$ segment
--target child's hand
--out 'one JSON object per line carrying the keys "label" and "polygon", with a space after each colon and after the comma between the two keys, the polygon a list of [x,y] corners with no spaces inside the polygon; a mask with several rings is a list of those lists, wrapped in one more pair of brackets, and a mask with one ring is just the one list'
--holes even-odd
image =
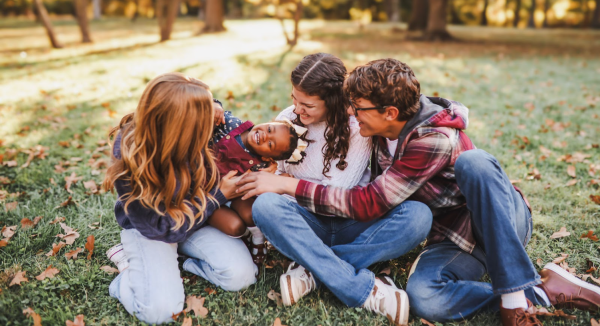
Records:
{"label": "child's hand", "polygon": [[215,125],[224,124],[225,124],[224,110],[219,103],[213,102],[214,114],[214,121]]}
{"label": "child's hand", "polygon": [[259,171],[262,171],[270,173],[275,173],[277,171],[278,165],[276,162],[272,162],[269,166],[265,168],[259,169]]}

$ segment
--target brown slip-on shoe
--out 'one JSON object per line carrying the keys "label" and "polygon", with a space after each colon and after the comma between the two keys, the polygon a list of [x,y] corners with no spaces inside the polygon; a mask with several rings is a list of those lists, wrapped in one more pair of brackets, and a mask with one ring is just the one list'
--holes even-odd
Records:
{"label": "brown slip-on shoe", "polygon": [[543,324],[538,320],[535,312],[535,308],[531,302],[527,298],[528,309],[519,308],[515,309],[506,309],[500,303],[500,313],[503,326],[543,326]]}
{"label": "brown slip-on shoe", "polygon": [[551,304],[557,308],[578,309],[592,311],[600,311],[600,287],[588,283],[572,275],[557,265],[552,263],[547,263],[540,273],[542,284],[536,286],[544,290],[549,299]]}

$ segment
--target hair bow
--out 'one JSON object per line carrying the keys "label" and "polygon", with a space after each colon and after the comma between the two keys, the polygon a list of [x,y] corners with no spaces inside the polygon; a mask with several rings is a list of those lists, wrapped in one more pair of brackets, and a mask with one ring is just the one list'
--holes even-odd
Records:
{"label": "hair bow", "polygon": [[290,163],[295,163],[300,161],[303,157],[302,152],[303,154],[308,145],[308,142],[299,137],[304,136],[308,130],[308,129],[299,125],[294,124],[293,122],[286,118],[282,118],[281,121],[285,123],[294,128],[295,131],[299,138],[298,143],[296,148],[293,152],[291,157],[286,161]]}

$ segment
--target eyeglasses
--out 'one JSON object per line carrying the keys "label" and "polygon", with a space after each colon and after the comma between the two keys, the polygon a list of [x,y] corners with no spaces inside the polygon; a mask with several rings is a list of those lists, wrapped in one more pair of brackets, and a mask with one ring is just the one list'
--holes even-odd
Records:
{"label": "eyeglasses", "polygon": [[387,106],[380,106],[368,108],[358,108],[356,107],[351,99],[349,99],[349,103],[353,110],[354,116],[356,116],[358,115],[358,111],[375,110],[381,110],[390,107],[389,105]]}

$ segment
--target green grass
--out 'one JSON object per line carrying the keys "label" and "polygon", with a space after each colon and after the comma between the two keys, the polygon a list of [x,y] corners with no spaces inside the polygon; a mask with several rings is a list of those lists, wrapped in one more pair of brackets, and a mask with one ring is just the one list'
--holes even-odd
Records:
{"label": "green grass", "polygon": [[[41,315],[44,325],[60,325],[84,313],[86,325],[143,325],[125,311],[121,304],[107,295],[112,276],[98,269],[110,263],[103,252],[119,241],[119,228],[111,211],[116,197],[110,193],[87,195],[81,182],[93,179],[100,184],[102,177],[87,163],[90,158],[107,159],[103,150],[94,155],[109,127],[116,125],[123,114],[133,111],[147,82],[161,72],[180,71],[208,82],[217,98],[225,99],[230,91],[235,97],[225,105],[239,116],[256,122],[267,121],[289,104],[289,73],[304,55],[320,51],[339,55],[350,68],[373,59],[392,56],[410,64],[420,81],[423,93],[455,99],[471,108],[468,133],[477,146],[496,155],[510,176],[527,195],[534,209],[534,234],[527,249],[533,262],[548,262],[563,252],[570,255],[566,261],[580,273],[588,269],[587,260],[600,266],[599,243],[578,237],[589,230],[596,230],[600,217],[599,206],[590,200],[590,194],[600,195],[599,185],[590,185],[591,179],[600,179],[600,171],[589,174],[591,164],[600,166],[600,126],[599,32],[566,30],[533,31],[455,27],[450,30],[462,41],[450,44],[410,42],[388,24],[373,24],[360,31],[354,23],[310,21],[303,23],[303,38],[298,47],[288,52],[277,21],[228,21],[228,33],[192,37],[199,26],[194,20],[178,20],[172,40],[159,45],[156,22],[142,19],[135,23],[119,19],[108,19],[92,23],[93,45],[80,45],[76,23],[63,20],[57,27],[58,36],[68,47],[50,51],[43,29],[31,21],[3,20],[0,24],[0,154],[7,162],[13,149],[29,149],[39,144],[48,148],[45,160],[35,158],[29,167],[21,168],[29,155],[17,152],[18,167],[0,166],[0,176],[8,178],[12,183],[0,186],[7,198],[0,202],[0,226],[20,225],[21,218],[44,217],[34,229],[18,230],[8,245],[0,250],[0,325],[32,325],[21,311],[29,306]],[[277,316],[287,325],[389,325],[386,319],[360,309],[347,309],[327,290],[316,291],[291,308],[278,307],[265,296],[272,289],[279,291],[278,278],[283,268],[277,267],[263,271],[257,284],[242,292],[207,294],[208,281],[186,279],[186,294],[207,296],[208,318],[193,322],[205,325],[271,325]],[[45,255],[59,239],[54,236],[62,231],[58,225],[49,223],[57,216],[65,216],[67,225],[78,229],[81,237],[53,258]],[[396,284],[405,286],[408,267],[417,255],[417,250],[390,263]],[[88,234],[96,237],[95,253],[89,262],[82,254],[76,261],[66,259],[63,253],[84,245]],[[76,205],[54,208],[68,198],[64,178],[72,172],[85,178],[71,188]],[[589,319],[600,315],[576,311],[577,322],[549,319],[545,325],[589,325]],[[466,321],[466,325],[500,325],[498,315],[483,313]],[[55,278],[38,281],[33,278],[51,264],[61,271]],[[19,286],[7,287],[15,271],[25,270],[30,281]],[[55,165],[77,156],[83,160],[63,173],[55,172]],[[558,158],[578,152],[590,155],[583,162],[567,163]],[[576,165],[578,183],[568,187],[567,165]],[[573,235],[553,241],[549,236],[564,225]],[[59,146],[59,142],[76,140],[82,148]],[[541,180],[527,178],[534,167],[540,171]],[[5,212],[5,203],[18,202],[18,209]],[[383,262],[371,268],[377,271],[388,265]],[[92,229],[87,226],[99,221],[101,229]],[[547,125],[547,118],[556,122],[554,129]],[[420,319],[412,316],[413,325],[421,325]],[[550,154],[542,153],[540,146],[551,150]]]}

